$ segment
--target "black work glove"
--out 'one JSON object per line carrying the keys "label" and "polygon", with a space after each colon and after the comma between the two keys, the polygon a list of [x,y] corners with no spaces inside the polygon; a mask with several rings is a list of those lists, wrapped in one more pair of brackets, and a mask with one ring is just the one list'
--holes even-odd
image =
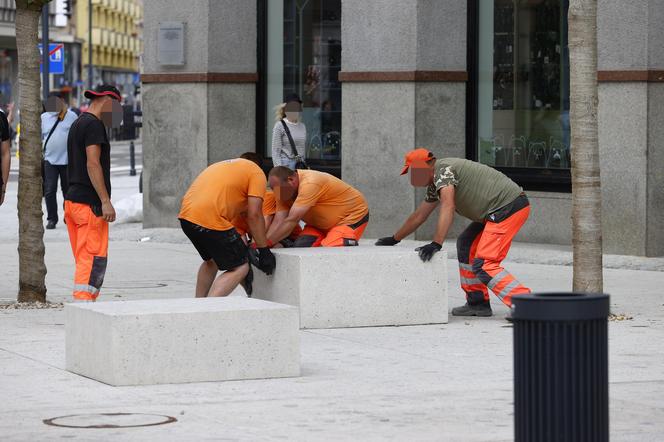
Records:
{"label": "black work glove", "polygon": [[257,249],[256,248],[252,248],[250,247],[248,251],[248,257],[250,264],[258,268],[259,266],[259,253]]}
{"label": "black work glove", "polygon": [[395,239],[394,236],[390,236],[392,237],[386,237],[378,239],[375,244],[377,246],[393,246],[399,243],[400,241]]}
{"label": "black work glove", "polygon": [[290,238],[286,238],[282,240],[281,239],[280,244],[285,248],[291,248],[293,247],[295,242],[291,239]]}
{"label": "black work glove", "polygon": [[271,275],[276,267],[276,261],[275,257],[272,253],[269,248],[265,247],[266,248],[258,248],[258,264],[255,266],[262,271],[267,275]]}
{"label": "black work glove", "polygon": [[429,244],[417,248],[414,250],[419,252],[419,256],[424,263],[430,261],[434,254],[442,249],[442,245],[434,241]]}

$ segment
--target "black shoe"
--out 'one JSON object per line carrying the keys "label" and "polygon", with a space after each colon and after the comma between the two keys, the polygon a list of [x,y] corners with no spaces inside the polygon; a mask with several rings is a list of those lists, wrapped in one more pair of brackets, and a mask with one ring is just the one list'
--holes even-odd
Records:
{"label": "black shoe", "polygon": [[493,314],[489,301],[481,304],[471,305],[467,303],[465,305],[458,307],[452,309],[452,316],[468,316],[487,317],[491,317]]}
{"label": "black shoe", "polygon": [[253,270],[250,263],[250,265],[249,270],[246,276],[242,282],[240,284],[244,289],[248,297],[252,298],[253,287],[252,283],[254,278]]}
{"label": "black shoe", "polygon": [[52,230],[56,228],[56,224],[58,224],[54,221],[48,221],[47,226],[46,224],[46,229],[48,230]]}
{"label": "black shoe", "polygon": [[511,311],[505,316],[505,320],[510,323],[513,323],[514,321]]}

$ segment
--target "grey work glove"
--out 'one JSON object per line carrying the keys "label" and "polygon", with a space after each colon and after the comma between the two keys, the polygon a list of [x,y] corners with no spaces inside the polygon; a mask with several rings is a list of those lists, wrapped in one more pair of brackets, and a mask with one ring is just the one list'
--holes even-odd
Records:
{"label": "grey work glove", "polygon": [[430,261],[434,254],[438,252],[442,249],[442,245],[434,241],[429,244],[416,248],[415,251],[418,251],[420,259],[424,262]]}
{"label": "grey work glove", "polygon": [[392,237],[386,237],[378,239],[375,244],[377,246],[393,246],[399,243],[400,241],[395,239],[394,236],[390,236]]}

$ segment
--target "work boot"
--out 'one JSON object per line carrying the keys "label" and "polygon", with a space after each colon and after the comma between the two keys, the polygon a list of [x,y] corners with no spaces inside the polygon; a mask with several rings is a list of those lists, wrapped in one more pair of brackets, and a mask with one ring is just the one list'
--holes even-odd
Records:
{"label": "work boot", "polygon": [[240,284],[244,289],[248,297],[250,298],[252,297],[253,287],[253,281],[254,277],[253,270],[251,264],[249,266],[249,270],[243,281]]}
{"label": "work boot", "polygon": [[47,223],[46,228],[48,230],[52,230],[56,228],[56,222],[54,221],[49,220]]}
{"label": "work boot", "polygon": [[478,304],[470,304],[466,303],[465,305],[458,307],[452,309],[452,316],[469,316],[486,317],[490,317],[493,315],[491,307],[489,301]]}

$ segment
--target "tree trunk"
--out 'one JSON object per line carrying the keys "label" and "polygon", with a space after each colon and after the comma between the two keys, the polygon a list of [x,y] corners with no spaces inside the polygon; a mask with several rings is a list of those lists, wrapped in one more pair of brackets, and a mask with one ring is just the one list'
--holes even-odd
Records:
{"label": "tree trunk", "polygon": [[602,258],[601,188],[600,177],[598,134],[597,35],[597,0],[571,0],[569,10],[570,90],[571,107],[570,111],[573,203],[572,217],[573,227],[573,291],[599,293],[603,291]]}
{"label": "tree trunk", "polygon": [[41,7],[41,3],[27,0],[16,0],[16,36],[18,53],[21,124],[18,200],[19,236],[19,283],[18,302],[45,301],[46,293],[45,279],[46,269],[44,258],[45,250],[43,239],[44,234],[42,204],[42,175],[41,171],[42,155],[41,137],[40,58],[38,47],[38,30]]}

